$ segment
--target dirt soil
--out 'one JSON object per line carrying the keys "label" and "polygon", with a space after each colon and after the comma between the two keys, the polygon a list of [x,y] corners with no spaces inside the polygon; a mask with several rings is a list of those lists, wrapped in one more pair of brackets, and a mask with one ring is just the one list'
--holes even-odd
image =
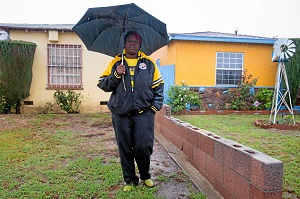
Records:
{"label": "dirt soil", "polygon": [[[158,190],[156,193],[157,197],[172,199],[177,199],[190,198],[191,193],[195,193],[200,192],[191,180],[174,161],[168,154],[162,145],[155,139],[154,152],[151,157],[151,165],[150,172]],[[118,156],[116,149],[116,143],[114,137],[114,132],[111,123],[109,124],[94,123],[93,125],[89,125],[90,123],[86,118],[79,114],[73,115],[63,114],[64,126],[63,128],[71,130],[75,132],[80,132],[81,136],[91,138],[90,145],[96,144],[92,139],[100,139],[104,135],[109,136],[109,139],[104,139],[105,145],[108,149],[112,149],[107,155]],[[0,130],[12,130],[17,127],[30,127],[30,121],[37,117],[37,115],[18,115],[12,114],[8,115],[0,114]],[[45,128],[49,129],[50,132],[55,130],[55,123],[63,118],[53,118],[53,121],[40,124]]]}

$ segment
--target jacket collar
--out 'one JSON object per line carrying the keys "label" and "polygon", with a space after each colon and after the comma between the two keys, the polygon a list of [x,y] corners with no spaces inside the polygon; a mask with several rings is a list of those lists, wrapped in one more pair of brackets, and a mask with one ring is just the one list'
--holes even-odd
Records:
{"label": "jacket collar", "polygon": [[[136,58],[141,59],[146,57],[146,54],[143,52],[142,51],[138,51],[138,57]],[[115,58],[117,58],[119,60],[123,59],[122,58],[122,54],[118,54]],[[124,48],[123,52],[123,56],[127,55],[126,54],[126,50]]]}

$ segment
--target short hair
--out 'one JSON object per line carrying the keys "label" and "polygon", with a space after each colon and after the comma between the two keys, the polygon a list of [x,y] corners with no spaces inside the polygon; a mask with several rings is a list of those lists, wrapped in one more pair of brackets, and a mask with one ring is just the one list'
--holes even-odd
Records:
{"label": "short hair", "polygon": [[140,42],[140,46],[141,48],[142,41],[142,37],[135,31],[129,30],[131,31],[128,31],[124,37],[124,45],[126,41],[129,36],[132,35]]}

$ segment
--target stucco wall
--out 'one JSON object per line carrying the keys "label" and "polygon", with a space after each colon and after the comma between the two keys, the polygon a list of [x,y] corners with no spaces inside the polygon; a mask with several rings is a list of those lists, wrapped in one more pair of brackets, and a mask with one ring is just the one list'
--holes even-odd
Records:
{"label": "stucco wall", "polygon": [[218,42],[188,41],[174,40],[167,46],[154,53],[152,58],[160,59],[161,66],[175,64],[175,84],[179,84],[184,80],[190,86],[216,86],[215,78],[216,68],[216,52],[240,52],[244,53],[244,69],[247,69],[247,74],[258,78],[257,86],[261,86],[270,87],[274,86],[277,68],[277,63],[271,62],[271,57],[273,50],[273,45],[263,44],[232,43]]}
{"label": "stucco wall", "polygon": [[47,78],[47,44],[55,43],[56,44],[71,44],[82,45],[83,53],[82,57],[83,65],[82,79],[83,81],[83,90],[77,90],[74,92],[81,92],[84,97],[80,108],[80,112],[87,113],[107,111],[106,105],[99,106],[100,101],[108,101],[110,93],[106,93],[99,89],[96,85],[99,77],[106,67],[109,61],[113,58],[105,55],[87,50],[85,46],[74,32],[58,32],[58,42],[50,42],[48,36],[48,31],[33,31],[11,30],[10,33],[10,38],[13,40],[21,40],[36,43],[37,45],[33,66],[33,77],[30,92],[30,96],[23,101],[33,101],[33,105],[25,105],[22,113],[30,112],[34,112],[38,106],[44,106],[48,102],[53,102],[53,94],[55,90],[46,90]]}

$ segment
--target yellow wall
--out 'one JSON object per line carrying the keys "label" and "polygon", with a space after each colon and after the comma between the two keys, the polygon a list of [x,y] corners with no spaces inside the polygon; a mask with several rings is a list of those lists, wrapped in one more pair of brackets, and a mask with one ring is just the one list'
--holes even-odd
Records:
{"label": "yellow wall", "polygon": [[25,105],[23,111],[24,112],[35,112],[38,106],[44,107],[47,102],[53,102],[53,94],[56,90],[46,90],[47,78],[47,44],[53,43],[58,44],[73,44],[82,45],[83,53],[83,70],[82,74],[83,78],[83,90],[75,90],[75,92],[81,92],[84,97],[80,106],[80,113],[89,113],[107,111],[106,105],[99,106],[100,101],[108,101],[110,93],[106,93],[99,89],[96,85],[99,77],[105,69],[107,65],[112,58],[105,55],[87,50],[85,46],[79,38],[74,32],[66,32],[62,33],[61,30],[58,34],[58,42],[49,42],[48,31],[32,31],[10,30],[10,39],[15,40],[21,40],[36,43],[37,45],[33,66],[33,77],[30,92],[30,96],[23,101],[33,101],[33,105]]}
{"label": "yellow wall", "polygon": [[218,42],[188,41],[179,41],[175,40],[165,47],[160,49],[151,55],[155,59],[160,59],[161,66],[175,64],[175,84],[180,84],[183,80],[190,86],[216,86],[215,74],[216,72],[216,52],[237,52],[244,53],[244,69],[246,69],[248,75],[251,74],[254,78],[258,78],[257,86],[264,86],[271,87],[275,85],[275,80],[277,68],[277,63],[271,62],[271,55],[273,51],[273,45],[259,44],[232,43]]}

